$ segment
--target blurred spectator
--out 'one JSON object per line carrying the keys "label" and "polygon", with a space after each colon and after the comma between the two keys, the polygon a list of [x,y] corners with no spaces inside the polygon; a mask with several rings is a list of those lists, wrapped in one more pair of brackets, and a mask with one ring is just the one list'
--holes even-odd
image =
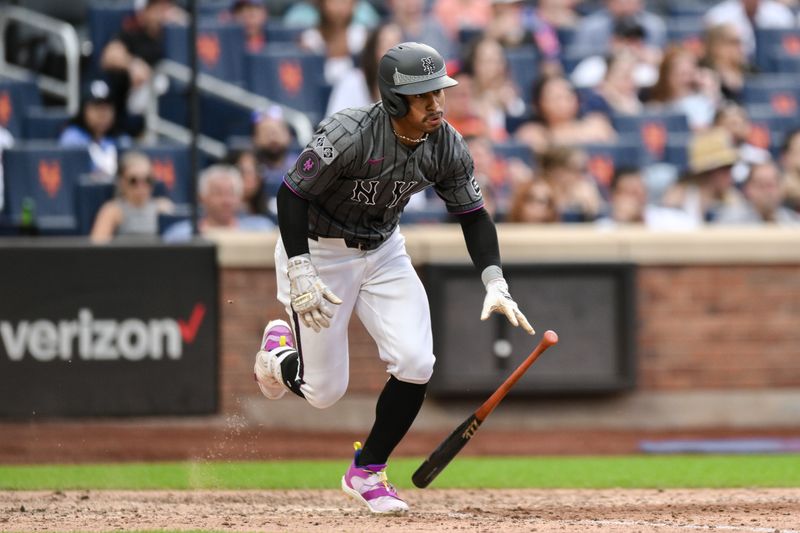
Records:
{"label": "blurred spectator", "polygon": [[609,59],[623,53],[630,55],[634,58],[634,68],[631,73],[632,80],[637,88],[652,86],[656,82],[658,75],[657,65],[660,64],[661,56],[660,52],[650,51],[646,46],[644,39],[644,28],[635,17],[623,17],[615,21],[608,53],[604,55],[600,54],[587,57],[578,64],[573,71],[570,78],[574,85],[579,88],[588,88],[595,87],[603,80],[607,70]]}
{"label": "blurred spectator", "polygon": [[658,80],[649,92],[648,106],[669,111],[676,111],[685,114],[691,128],[695,130],[706,128],[711,125],[721,95],[717,77],[708,69],[699,67],[696,56],[688,50],[679,46],[671,46],[666,51],[660,68]]}
{"label": "blurred spectator", "polygon": [[231,16],[236,22],[242,26],[245,36],[247,52],[255,53],[263,50],[266,44],[265,25],[268,19],[268,12],[262,0],[232,0],[230,10]]}
{"label": "blurred spectator", "polygon": [[[152,76],[152,68],[163,56],[163,27],[170,23],[186,23],[187,14],[175,4],[173,0],[145,0],[144,6],[136,12],[134,17],[126,20],[120,33],[107,44],[101,55],[101,67],[106,73],[114,96],[118,121],[128,112],[134,115],[143,115],[149,96],[149,82]],[[139,134],[134,130],[128,130],[133,134]]]}
{"label": "blurred spectator", "polygon": [[733,185],[731,169],[738,160],[738,154],[729,133],[722,128],[714,128],[693,134],[689,147],[689,174],[664,193],[663,206],[681,209],[699,224],[714,220],[723,207],[737,205],[743,201],[740,195]]}
{"label": "blurred spectator", "polygon": [[325,80],[329,85],[334,85],[350,70],[354,67],[353,58],[362,52],[367,38],[368,31],[367,27],[354,21],[355,0],[317,0],[316,4],[319,10],[320,17],[317,25],[302,32],[300,39],[300,46],[306,50],[326,56],[324,71]]}
{"label": "blurred spectator", "polygon": [[539,79],[533,91],[533,108],[535,119],[522,125],[515,133],[516,139],[530,146],[534,152],[542,153],[552,146],[581,144],[595,142],[608,142],[616,139],[616,134],[608,118],[601,113],[593,112],[581,116],[578,97],[575,90],[567,79],[558,76]]}
{"label": "blurred spectator", "polygon": [[515,188],[512,198],[507,221],[513,223],[553,223],[558,222],[559,218],[555,203],[554,193],[549,183],[542,179],[535,179],[528,182],[522,183]]}
{"label": "blurred spectator", "polygon": [[639,96],[638,88],[634,80],[634,72],[637,66],[637,59],[630,53],[624,50],[607,57],[607,66],[603,80],[597,87],[584,93],[583,111],[588,114],[594,112],[601,113],[610,117],[615,114],[626,115],[633,115],[642,111],[643,106]]}
{"label": "blurred spectator", "polygon": [[458,85],[448,88],[446,94],[445,120],[464,137],[488,134],[488,123],[479,112],[479,105],[475,97],[473,85],[474,84],[472,75],[462,70],[451,75],[452,78],[458,81]]}
{"label": "blurred spectator", "polygon": [[649,203],[647,189],[641,173],[637,168],[624,168],[616,171],[612,179],[610,190],[610,202],[608,215],[598,220],[598,224],[602,226],[615,226],[637,224],[644,224],[648,229],[663,230],[684,230],[693,229],[698,226],[697,222],[682,210],[658,206]]}
{"label": "blurred spectator", "polygon": [[449,39],[455,42],[459,41],[459,32],[463,29],[483,29],[488,25],[492,17],[491,0],[433,0],[432,14],[443,27]]}
{"label": "blurred spectator", "polygon": [[392,22],[380,25],[370,32],[361,55],[360,68],[353,68],[343,75],[333,88],[327,106],[326,116],[349,107],[359,107],[368,105],[381,100],[377,84],[379,60],[390,48],[401,42],[402,38],[400,27]]}
{"label": "blurred spectator", "polygon": [[3,163],[2,155],[4,150],[13,146],[14,142],[13,135],[4,127],[0,126],[0,213],[2,213],[4,205],[4,190]]}
{"label": "blurred spectator", "polygon": [[[249,231],[262,231],[274,228],[274,224],[266,217],[242,213],[243,182],[241,176],[236,168],[226,165],[214,165],[201,172],[198,181],[198,196],[201,209],[201,215],[198,221],[198,231],[202,236],[213,230],[222,229]],[[163,239],[168,242],[176,242],[188,240],[192,237],[191,221],[184,220],[173,224],[164,232]]]}
{"label": "blurred spectator", "polygon": [[258,173],[256,156],[252,150],[244,150],[233,155],[231,162],[239,172],[242,178],[242,189],[243,211],[248,214],[255,215],[268,215],[268,201],[265,184]]}
{"label": "blurred spectator", "polygon": [[477,111],[484,119],[489,128],[488,132],[492,140],[496,142],[502,141],[508,138],[508,132],[506,128],[506,116],[518,117],[525,113],[525,104],[510,74],[502,46],[495,39],[488,37],[482,37],[472,43],[468,51],[465,62],[465,70],[473,76],[473,88],[475,100],[478,105]]}
{"label": "blurred spectator", "polygon": [[171,213],[175,208],[169,199],[161,197],[153,198],[154,180],[149,157],[141,152],[131,151],[125,153],[121,158],[119,175],[117,179],[117,197],[103,204],[96,217],[89,238],[96,243],[107,242],[116,236],[139,237],[154,237],[158,235],[158,216],[162,213]]}
{"label": "blurred spectator", "polygon": [[723,128],[729,132],[739,155],[739,159],[732,169],[732,176],[735,183],[740,184],[746,179],[749,172],[749,165],[765,163],[772,159],[771,154],[766,150],[750,143],[752,125],[745,109],[734,102],[726,102],[719,109],[714,120],[714,125]]}
{"label": "blurred spectator", "polygon": [[580,16],[575,9],[580,0],[540,0],[536,3],[535,16],[537,20],[553,29],[561,29],[574,28],[580,20]]}
{"label": "blurred spectator", "polygon": [[442,26],[435,17],[429,15],[426,11],[426,0],[387,0],[387,5],[390,11],[390,21],[395,23],[401,28],[402,36],[400,42],[421,42],[433,47],[448,61],[458,57],[458,43],[449,37]]}
{"label": "blurred spectator", "polygon": [[729,24],[733,26],[741,40],[746,56],[754,59],[756,46],[755,29],[780,28],[790,28],[795,26],[795,17],[788,7],[775,0],[725,0],[708,10],[704,18],[706,26],[711,27],[723,24]]}
{"label": "blurred spectator", "polygon": [[721,24],[707,29],[705,35],[705,54],[702,64],[711,69],[719,76],[721,95],[728,100],[740,101],[746,77],[751,71],[742,44],[741,38],[732,24]]}
{"label": "blurred spectator", "polygon": [[[320,24],[319,0],[312,0],[310,1],[291,2],[291,5],[283,15],[282,22],[285,26],[295,28],[304,28],[315,27]],[[353,18],[353,23],[371,28],[377,25],[381,20],[380,15],[368,0],[357,0],[354,11]]]}
{"label": "blurred spectator", "polygon": [[643,0],[605,0],[605,9],[601,9],[587,16],[578,24],[575,37],[571,48],[577,51],[581,51],[591,54],[604,54],[608,52],[613,30],[617,20],[629,17],[635,17],[644,30],[647,48],[656,53],[665,46],[667,40],[665,24],[658,15],[645,11]]}
{"label": "blurred spectator", "polygon": [[746,202],[732,206],[727,206],[721,210],[717,221],[721,224],[771,224],[796,227],[800,226],[800,214],[783,206],[785,191],[782,186],[782,179],[779,168],[772,161],[765,163],[757,164],[750,167],[750,172],[742,188]]}
{"label": "blurred spectator", "polygon": [[800,212],[800,128],[787,133],[781,151],[781,164],[783,168],[784,174],[783,186],[785,191],[786,205],[797,212]]}
{"label": "blurred spectator", "polygon": [[283,115],[281,108],[277,106],[273,106],[264,111],[255,113],[253,120],[252,143],[256,156],[258,173],[268,189],[277,189],[290,167],[295,163],[298,153],[290,149],[292,142],[292,133]]}
{"label": "blurred spectator", "polygon": [[512,192],[517,185],[533,180],[533,170],[522,161],[516,158],[504,159],[496,154],[491,139],[484,134],[465,137],[466,142],[474,163],[474,176],[482,188],[488,187],[492,189],[497,211],[503,215],[508,212]]}
{"label": "blurred spectator", "polygon": [[115,120],[115,110],[108,85],[103,80],[96,80],[90,83],[88,90],[81,102],[79,110],[76,116],[72,118],[61,134],[59,140],[59,146],[87,146],[90,155],[92,166],[91,170],[94,180],[104,182],[112,182],[117,172],[117,141],[111,134]]}
{"label": "blurred spectator", "polygon": [[547,150],[539,157],[539,165],[542,177],[552,188],[559,220],[566,222],[587,222],[594,221],[602,211],[603,201],[597,185],[587,172],[587,157],[584,152],[575,148],[564,146],[557,146]]}

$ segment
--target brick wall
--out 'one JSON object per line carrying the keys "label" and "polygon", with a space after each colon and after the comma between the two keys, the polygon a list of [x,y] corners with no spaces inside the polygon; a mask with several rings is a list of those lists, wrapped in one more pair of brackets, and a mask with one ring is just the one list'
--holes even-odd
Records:
{"label": "brick wall", "polygon": [[[642,390],[732,389],[767,387],[800,387],[800,266],[761,265],[743,266],[641,266],[638,271],[637,292],[639,374],[638,387]],[[240,412],[239,399],[259,394],[252,377],[253,358],[265,324],[271,318],[284,316],[284,311],[275,299],[274,270],[265,268],[224,268],[221,275],[221,409],[226,413]],[[350,328],[351,368],[350,392],[378,392],[387,377],[374,344],[356,319]]]}

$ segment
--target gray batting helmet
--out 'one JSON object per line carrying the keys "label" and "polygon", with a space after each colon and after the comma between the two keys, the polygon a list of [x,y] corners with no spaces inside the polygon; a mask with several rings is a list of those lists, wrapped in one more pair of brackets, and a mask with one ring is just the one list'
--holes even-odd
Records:
{"label": "gray batting helmet", "polygon": [[378,72],[378,84],[384,107],[390,115],[398,118],[404,116],[408,111],[408,105],[403,95],[412,95],[421,94],[453,86],[459,82],[447,76],[444,58],[433,48],[424,44],[413,42],[405,42],[391,48],[380,60]]}

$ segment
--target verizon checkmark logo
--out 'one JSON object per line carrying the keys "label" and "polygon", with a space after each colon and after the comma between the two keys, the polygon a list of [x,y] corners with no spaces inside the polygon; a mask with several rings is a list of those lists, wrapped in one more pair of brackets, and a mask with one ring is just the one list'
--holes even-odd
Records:
{"label": "verizon checkmark logo", "polygon": [[373,165],[377,164],[381,162],[385,159],[385,156],[381,156],[383,157],[375,158],[371,158],[367,160],[368,164]]}
{"label": "verizon checkmark logo", "polygon": [[179,318],[178,322],[181,335],[185,343],[192,343],[194,340],[205,315],[206,310],[205,305],[201,303],[197,303],[194,307],[188,321],[185,321]]}
{"label": "verizon checkmark logo", "polygon": [[99,318],[88,308],[80,308],[75,318],[55,321],[46,319],[22,320],[18,322],[0,320],[0,358],[4,353],[12,362],[21,361],[28,357],[38,362],[82,360],[126,360],[134,362],[143,360],[182,359],[184,344],[190,344],[194,342],[205,317],[207,309],[204,303],[197,302],[193,307],[188,319],[131,317],[120,319]]}

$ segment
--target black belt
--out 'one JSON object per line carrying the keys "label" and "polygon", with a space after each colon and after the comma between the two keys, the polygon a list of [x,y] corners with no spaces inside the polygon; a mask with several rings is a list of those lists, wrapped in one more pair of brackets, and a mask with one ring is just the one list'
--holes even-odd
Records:
{"label": "black belt", "polygon": [[[348,239],[336,237],[322,237],[325,238],[337,238],[342,239],[347,247],[357,249],[363,251],[368,251],[373,250],[379,247],[384,241],[368,241]],[[308,234],[308,238],[317,241],[320,236],[312,234]]]}

